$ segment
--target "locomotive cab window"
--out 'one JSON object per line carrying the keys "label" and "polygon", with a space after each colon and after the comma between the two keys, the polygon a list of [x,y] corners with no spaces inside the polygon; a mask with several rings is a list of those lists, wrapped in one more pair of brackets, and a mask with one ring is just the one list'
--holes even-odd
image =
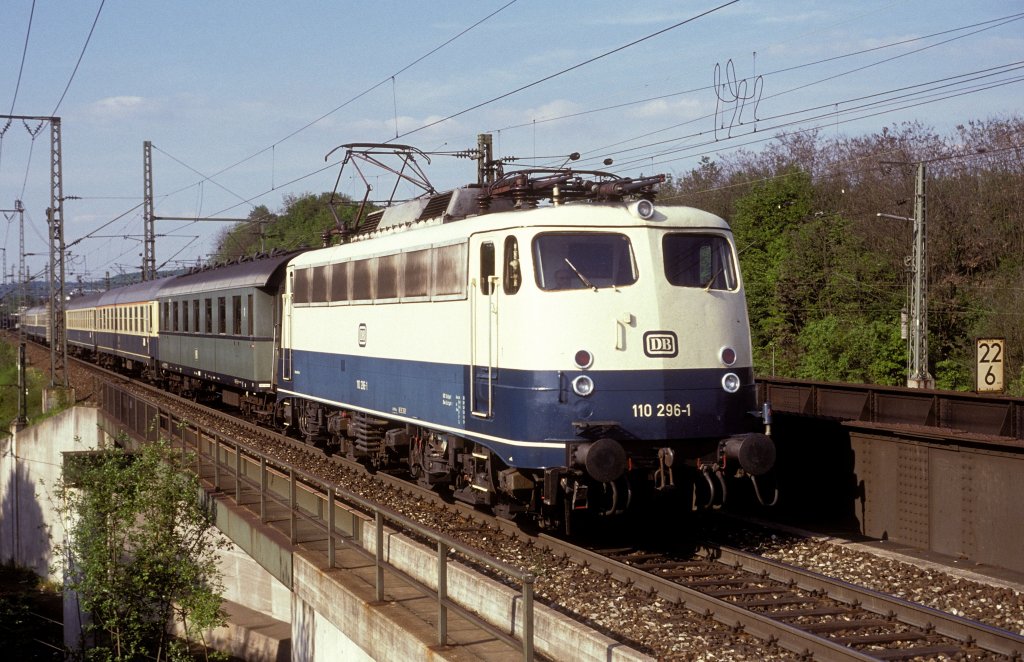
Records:
{"label": "locomotive cab window", "polygon": [[515,236],[507,236],[504,243],[503,276],[503,287],[505,294],[513,294],[517,293],[521,284],[521,264],[519,256],[518,242]]}
{"label": "locomotive cab window", "polygon": [[723,236],[715,235],[672,233],[664,236],[663,245],[665,275],[670,284],[677,286],[721,290],[736,290],[737,280],[730,244]]}
{"label": "locomotive cab window", "polygon": [[594,289],[633,285],[637,279],[637,272],[629,238],[619,233],[544,233],[534,238],[532,247],[535,266],[535,278],[539,288],[548,291],[578,289]]}
{"label": "locomotive cab window", "polygon": [[491,279],[495,274],[495,248],[493,242],[483,242],[480,247],[480,293],[488,296],[491,292]]}

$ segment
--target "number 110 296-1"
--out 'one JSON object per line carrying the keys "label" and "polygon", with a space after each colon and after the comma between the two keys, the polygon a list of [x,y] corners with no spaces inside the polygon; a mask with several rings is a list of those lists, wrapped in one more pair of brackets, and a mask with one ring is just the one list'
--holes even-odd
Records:
{"label": "number 110 296-1", "polygon": [[662,418],[668,417],[672,418],[681,417],[687,417],[691,416],[691,406],[689,403],[685,404],[675,403],[640,403],[632,405],[633,418],[649,418],[653,417]]}

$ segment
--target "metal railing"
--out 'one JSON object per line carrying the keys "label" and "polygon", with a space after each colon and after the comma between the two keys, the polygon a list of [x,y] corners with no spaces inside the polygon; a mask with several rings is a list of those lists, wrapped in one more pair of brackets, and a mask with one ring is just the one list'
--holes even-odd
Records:
{"label": "metal railing", "polygon": [[[340,486],[332,484],[278,459],[272,459],[240,442],[229,439],[219,433],[205,431],[196,423],[150,403],[114,384],[107,383],[104,389],[104,410],[127,429],[137,440],[153,440],[161,434],[173,445],[180,445],[183,458],[192,460],[195,473],[226,495],[232,490],[234,502],[241,507],[245,488],[258,492],[260,522],[269,527],[269,513],[274,504],[288,511],[288,534],[291,545],[298,545],[300,521],[309,524],[327,540],[328,568],[336,568],[339,543],[372,561],[375,568],[375,599],[384,601],[385,570],[437,601],[437,644],[448,644],[448,611],[453,610],[494,636],[513,646],[521,646],[525,661],[534,658],[534,575],[474,549],[451,537],[428,528],[392,509],[368,500]],[[491,623],[476,613],[448,597],[448,573],[453,553],[493,573],[507,577],[520,587],[518,607],[514,605],[513,614],[521,614],[519,637],[515,636],[517,619],[513,616],[509,632]],[[385,559],[384,530],[388,527],[429,542],[436,548],[436,586],[432,587]],[[360,543],[362,527],[373,525],[373,550]]]}

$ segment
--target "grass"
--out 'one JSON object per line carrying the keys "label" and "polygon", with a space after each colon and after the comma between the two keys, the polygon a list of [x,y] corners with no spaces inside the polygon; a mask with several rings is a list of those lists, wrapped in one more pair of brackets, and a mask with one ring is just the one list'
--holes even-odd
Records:
{"label": "grass", "polygon": [[[17,346],[4,341],[0,340],[0,423],[4,426],[4,430],[8,429],[10,424],[18,415],[18,387]],[[37,420],[42,417],[42,394],[45,378],[41,372],[33,368],[29,367],[27,371],[28,392],[27,409],[28,417],[30,422]]]}

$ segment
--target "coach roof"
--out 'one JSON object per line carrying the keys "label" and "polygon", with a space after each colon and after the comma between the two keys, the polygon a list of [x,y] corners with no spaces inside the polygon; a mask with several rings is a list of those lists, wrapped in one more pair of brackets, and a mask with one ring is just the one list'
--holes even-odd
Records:
{"label": "coach roof", "polygon": [[265,288],[279,268],[292,257],[295,253],[284,253],[201,270],[176,277],[170,284],[160,290],[159,294],[160,298],[204,292],[250,287]]}
{"label": "coach roof", "polygon": [[110,290],[102,294],[96,303],[97,306],[108,306],[147,302],[155,300],[160,289],[173,280],[173,276],[155,280],[142,282]]}

